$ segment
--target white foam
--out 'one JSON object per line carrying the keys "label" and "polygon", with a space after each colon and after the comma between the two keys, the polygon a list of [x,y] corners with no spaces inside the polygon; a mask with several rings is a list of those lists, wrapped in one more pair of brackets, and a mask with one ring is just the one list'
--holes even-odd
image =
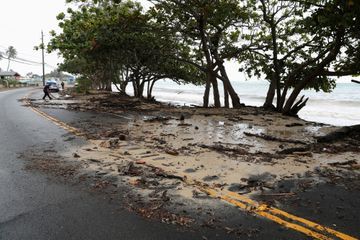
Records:
{"label": "white foam", "polygon": [[[339,83],[336,89],[331,93],[327,93],[304,90],[303,94],[310,99],[306,107],[299,112],[299,116],[304,119],[309,121],[313,121],[340,126],[360,124],[360,85],[349,82],[347,83]],[[196,86],[191,84],[185,85],[179,85],[170,81],[160,81],[155,84],[153,94],[158,101],[167,102],[179,105],[202,105],[204,88],[203,86]],[[268,84],[266,81],[239,82],[233,82],[234,88],[238,94],[242,103],[252,106],[262,106],[265,100]],[[127,93],[132,95],[133,93],[131,84],[127,89]],[[219,91],[222,99],[223,93],[222,85],[219,83]],[[212,93],[210,91],[210,104],[213,104]]]}

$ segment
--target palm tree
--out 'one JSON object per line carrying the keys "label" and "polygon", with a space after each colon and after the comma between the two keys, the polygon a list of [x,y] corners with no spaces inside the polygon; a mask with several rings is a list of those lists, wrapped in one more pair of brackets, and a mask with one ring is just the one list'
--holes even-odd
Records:
{"label": "palm tree", "polygon": [[9,46],[7,50],[6,51],[6,55],[8,60],[8,64],[7,71],[9,71],[10,63],[11,59],[13,59],[17,56],[17,52],[15,48],[13,46]]}

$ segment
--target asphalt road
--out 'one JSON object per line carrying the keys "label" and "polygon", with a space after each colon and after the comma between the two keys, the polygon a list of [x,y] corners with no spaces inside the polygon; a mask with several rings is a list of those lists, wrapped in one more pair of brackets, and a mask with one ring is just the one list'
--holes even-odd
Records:
{"label": "asphalt road", "polygon": [[[109,203],[99,196],[83,191],[78,187],[64,185],[42,174],[26,170],[24,162],[18,154],[35,147],[53,148],[57,151],[63,151],[70,147],[75,142],[68,143],[63,141],[63,136],[66,132],[52,123],[39,116],[28,108],[24,107],[18,100],[27,94],[31,89],[19,89],[4,92],[0,92],[0,240],[33,239],[39,240],[46,239],[187,239],[203,239],[203,235],[210,239],[229,239],[225,232],[208,229],[197,231],[189,229],[179,229],[179,227],[146,220],[126,210],[119,210],[119,206]],[[77,139],[75,143],[81,145],[81,140]]]}

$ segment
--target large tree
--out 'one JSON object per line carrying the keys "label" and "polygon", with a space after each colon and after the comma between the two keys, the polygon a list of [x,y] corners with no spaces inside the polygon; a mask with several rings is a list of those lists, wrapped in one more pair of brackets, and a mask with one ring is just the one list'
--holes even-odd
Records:
{"label": "large tree", "polygon": [[204,102],[203,104],[206,108],[209,104],[209,98],[210,86],[213,90],[214,103],[216,107],[221,107],[220,96],[218,86],[218,80],[222,81],[224,86],[225,106],[229,106],[227,96],[230,95],[233,107],[240,107],[240,99],[236,93],[229,79],[224,66],[224,61],[233,57],[240,51],[236,45],[239,37],[239,29],[248,16],[243,8],[237,0],[215,0],[211,1],[205,0],[190,0],[186,1],[178,0],[153,0],[154,6],[151,11],[156,16],[159,23],[164,25],[170,31],[172,31],[174,36],[187,45],[191,51],[190,58],[179,58],[180,60],[197,67],[207,75],[204,96]]}
{"label": "large tree", "polygon": [[276,95],[276,103],[274,108],[278,111],[290,115],[296,115],[305,105],[308,99],[303,97],[297,99],[303,89],[312,89],[328,92],[335,87],[335,77],[356,74],[360,72],[359,18],[360,10],[358,1],[322,0],[303,1],[259,0],[261,1],[250,1],[258,17],[255,19],[253,32],[248,37],[258,46],[242,56],[241,61],[247,63],[244,67],[248,73],[259,75],[263,74],[270,83],[264,107],[272,107]]}
{"label": "large tree", "polygon": [[61,69],[84,75],[92,81],[97,87],[102,86],[106,89],[111,89],[111,83],[118,83],[120,92],[124,92],[128,82],[132,82],[135,96],[142,98],[147,83],[147,97],[152,98],[151,93],[156,80],[167,78],[180,82],[189,82],[196,83],[201,82],[202,74],[192,66],[188,66],[177,60],[173,56],[179,53],[186,54],[186,49],[182,50],[176,39],[162,30],[148,15],[143,13],[140,5],[131,1],[116,3],[109,1],[91,2],[82,5],[79,10],[69,9],[67,14],[60,14],[58,18],[63,31],[59,34],[53,33],[53,37],[49,45],[50,50],[59,49],[65,60]]}

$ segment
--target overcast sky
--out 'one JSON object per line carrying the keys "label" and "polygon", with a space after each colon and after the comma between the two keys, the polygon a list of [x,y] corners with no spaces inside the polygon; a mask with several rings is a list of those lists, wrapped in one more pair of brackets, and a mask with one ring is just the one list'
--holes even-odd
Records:
{"label": "overcast sky", "polygon": [[[18,53],[18,58],[28,60],[39,63],[42,61],[41,55],[41,51],[35,51],[34,46],[41,44],[41,29],[44,33],[44,41],[46,44],[49,40],[49,32],[52,30],[59,32],[58,22],[55,17],[61,12],[65,11],[67,7],[64,0],[0,0],[0,7],[1,11],[0,18],[0,52],[4,53],[9,46],[14,46]],[[19,72],[22,76],[30,72],[42,74],[42,65],[34,63],[30,65],[13,62],[10,63],[10,69]],[[48,54],[46,53],[45,57],[46,67],[46,72],[49,72],[56,68],[58,63],[62,61],[56,53]],[[8,63],[7,59],[2,59],[0,62],[0,68],[4,71],[6,71]],[[146,0],[139,1],[146,4]]]}
{"label": "overcast sky", "polygon": [[[20,73],[23,76],[30,72],[42,75],[41,56],[41,51],[35,51],[34,46],[41,44],[41,29],[44,33],[44,39],[45,45],[50,39],[49,33],[51,30],[60,31],[56,17],[59,13],[65,11],[69,6],[65,4],[65,0],[0,0],[0,7],[1,11],[0,18],[0,52],[4,53],[9,46],[14,46],[18,53],[19,58],[39,63],[27,64],[10,61],[10,69]],[[56,53],[45,53],[45,61],[47,64],[44,71],[47,73],[55,69],[62,60]],[[228,74],[232,79],[237,80],[245,77],[238,74],[236,64],[228,64]],[[6,72],[8,62],[7,58],[0,60],[0,68]],[[151,6],[147,0],[138,0],[146,7]]]}
{"label": "overcast sky", "polygon": [[[45,45],[49,40],[49,32],[52,30],[59,32],[58,21],[55,19],[58,13],[65,11],[67,7],[64,0],[0,0],[0,7],[1,11],[0,18],[0,52],[4,53],[9,46],[14,46],[18,53],[18,58],[37,62],[30,65],[13,62],[10,63],[10,68],[18,72],[23,76],[30,72],[42,75],[41,58],[41,51],[35,51],[34,46],[41,44],[41,31],[43,29]],[[48,54],[46,53],[45,57],[46,67],[46,72],[53,71],[62,60],[56,53]],[[245,80],[245,76],[238,72],[238,65],[234,63],[226,63],[228,74],[231,80]],[[6,58],[0,61],[0,68],[6,71],[8,62]],[[147,0],[139,0],[146,8],[150,5]],[[346,81],[350,81],[351,77],[345,77]]]}
{"label": "overcast sky", "polygon": [[[44,39],[46,43],[49,39],[49,31],[53,29],[58,30],[56,17],[58,13],[66,9],[65,2],[64,0],[9,0],[0,0],[0,7],[1,11],[0,18],[0,51],[3,52],[10,46],[14,46],[18,53],[18,57],[26,60],[30,60],[36,62],[41,62],[41,51],[34,51],[34,46],[41,44],[41,30],[44,30]],[[27,65],[14,62],[10,62],[10,69],[19,72],[22,76],[29,72],[41,74],[42,70],[41,64]],[[45,62],[53,67],[56,67],[57,63],[61,61],[55,53],[50,55],[46,54]],[[5,58],[0,61],[0,67],[6,71],[8,62]],[[53,68],[46,66],[46,72],[50,72]]]}

